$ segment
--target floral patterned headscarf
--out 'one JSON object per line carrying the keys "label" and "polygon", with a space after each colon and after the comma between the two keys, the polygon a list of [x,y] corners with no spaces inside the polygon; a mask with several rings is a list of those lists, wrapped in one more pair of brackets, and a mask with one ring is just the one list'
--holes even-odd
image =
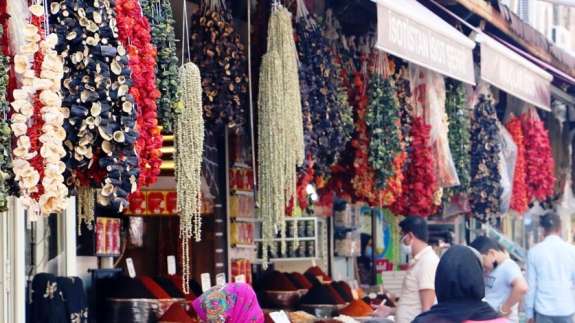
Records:
{"label": "floral patterned headscarf", "polygon": [[203,294],[193,302],[193,306],[201,321],[211,323],[264,323],[264,315],[258,303],[257,298],[253,290],[248,284],[238,283],[231,283],[223,287],[219,286],[214,287]]}

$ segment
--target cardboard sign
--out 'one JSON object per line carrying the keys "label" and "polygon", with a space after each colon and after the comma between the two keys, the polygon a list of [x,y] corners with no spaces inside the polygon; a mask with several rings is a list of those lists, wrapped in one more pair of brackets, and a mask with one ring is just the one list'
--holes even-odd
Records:
{"label": "cardboard sign", "polygon": [[202,273],[201,276],[201,280],[202,292],[204,292],[208,291],[211,287],[211,278],[210,273]]}
{"label": "cardboard sign", "polygon": [[222,287],[220,286],[224,286],[226,283],[226,275],[223,273],[221,273],[216,275],[216,285]]}
{"label": "cardboard sign", "polygon": [[174,255],[171,255],[167,257],[167,266],[168,274],[171,275],[175,275],[176,273],[176,259]]}

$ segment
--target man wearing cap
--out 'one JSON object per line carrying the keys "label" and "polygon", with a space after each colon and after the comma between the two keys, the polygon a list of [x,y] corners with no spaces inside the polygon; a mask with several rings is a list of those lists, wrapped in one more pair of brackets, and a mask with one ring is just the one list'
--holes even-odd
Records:
{"label": "man wearing cap", "polygon": [[529,250],[527,265],[527,278],[529,289],[525,299],[525,310],[530,323],[574,323],[572,318],[575,313],[575,247],[566,242],[560,237],[561,223],[559,216],[554,211],[549,211],[540,218],[540,224],[544,230],[544,240]]}
{"label": "man wearing cap", "polygon": [[420,314],[430,309],[435,302],[436,297],[435,292],[435,274],[439,262],[439,258],[428,243],[428,226],[426,220],[421,217],[415,216],[409,216],[399,223],[402,235],[401,246],[412,258],[403,283],[395,319],[395,323],[410,323]]}

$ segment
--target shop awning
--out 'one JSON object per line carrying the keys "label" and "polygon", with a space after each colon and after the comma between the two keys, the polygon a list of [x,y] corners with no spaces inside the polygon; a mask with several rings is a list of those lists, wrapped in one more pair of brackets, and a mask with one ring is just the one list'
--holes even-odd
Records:
{"label": "shop awning", "polygon": [[374,0],[377,4],[378,24],[376,48],[397,56],[429,69],[469,84],[475,84],[473,61],[473,50],[475,43],[425,7],[414,0]]}
{"label": "shop awning", "polygon": [[551,96],[550,93],[552,75],[499,42],[483,33],[479,33],[476,37],[476,41],[480,43],[481,49],[481,78],[485,81],[528,103],[545,110],[550,111]]}

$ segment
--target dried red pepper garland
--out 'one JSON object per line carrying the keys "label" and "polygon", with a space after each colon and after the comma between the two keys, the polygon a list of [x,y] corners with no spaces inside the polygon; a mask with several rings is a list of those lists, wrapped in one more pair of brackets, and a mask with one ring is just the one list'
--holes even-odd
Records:
{"label": "dried red pepper garland", "polygon": [[552,196],[554,192],[555,176],[553,155],[547,130],[545,129],[543,121],[540,120],[535,111],[531,111],[521,116],[522,126],[525,142],[529,143],[525,148],[525,162],[527,190],[527,196],[529,201],[536,200],[543,201]]}
{"label": "dried red pepper garland", "polygon": [[432,152],[429,143],[429,139],[431,127],[425,123],[423,117],[418,116],[411,119],[411,126],[410,135],[412,139],[411,146],[409,150],[409,158],[402,189],[402,194],[391,208],[394,213],[404,215],[428,216],[434,214],[437,208],[434,202],[435,198],[434,196],[436,189],[436,179]]}
{"label": "dried red pepper garland", "polygon": [[510,205],[510,208],[520,213],[523,213],[528,210],[529,201],[527,195],[525,160],[525,141],[523,133],[521,119],[514,116],[512,116],[506,124],[506,127],[511,135],[517,147],[517,156],[514,173],[513,188],[512,197]]}
{"label": "dried red pepper garland", "polygon": [[138,188],[154,184],[160,174],[162,138],[160,129],[158,125],[157,101],[161,95],[156,86],[156,78],[155,74],[157,54],[156,49],[152,44],[151,29],[147,20],[142,14],[142,10],[137,0],[116,0],[116,16],[120,41],[128,51],[129,65],[132,72],[132,84],[130,92],[134,98],[138,112],[137,121],[137,128],[139,135],[136,144],[136,148],[139,158],[140,175],[138,181]]}

